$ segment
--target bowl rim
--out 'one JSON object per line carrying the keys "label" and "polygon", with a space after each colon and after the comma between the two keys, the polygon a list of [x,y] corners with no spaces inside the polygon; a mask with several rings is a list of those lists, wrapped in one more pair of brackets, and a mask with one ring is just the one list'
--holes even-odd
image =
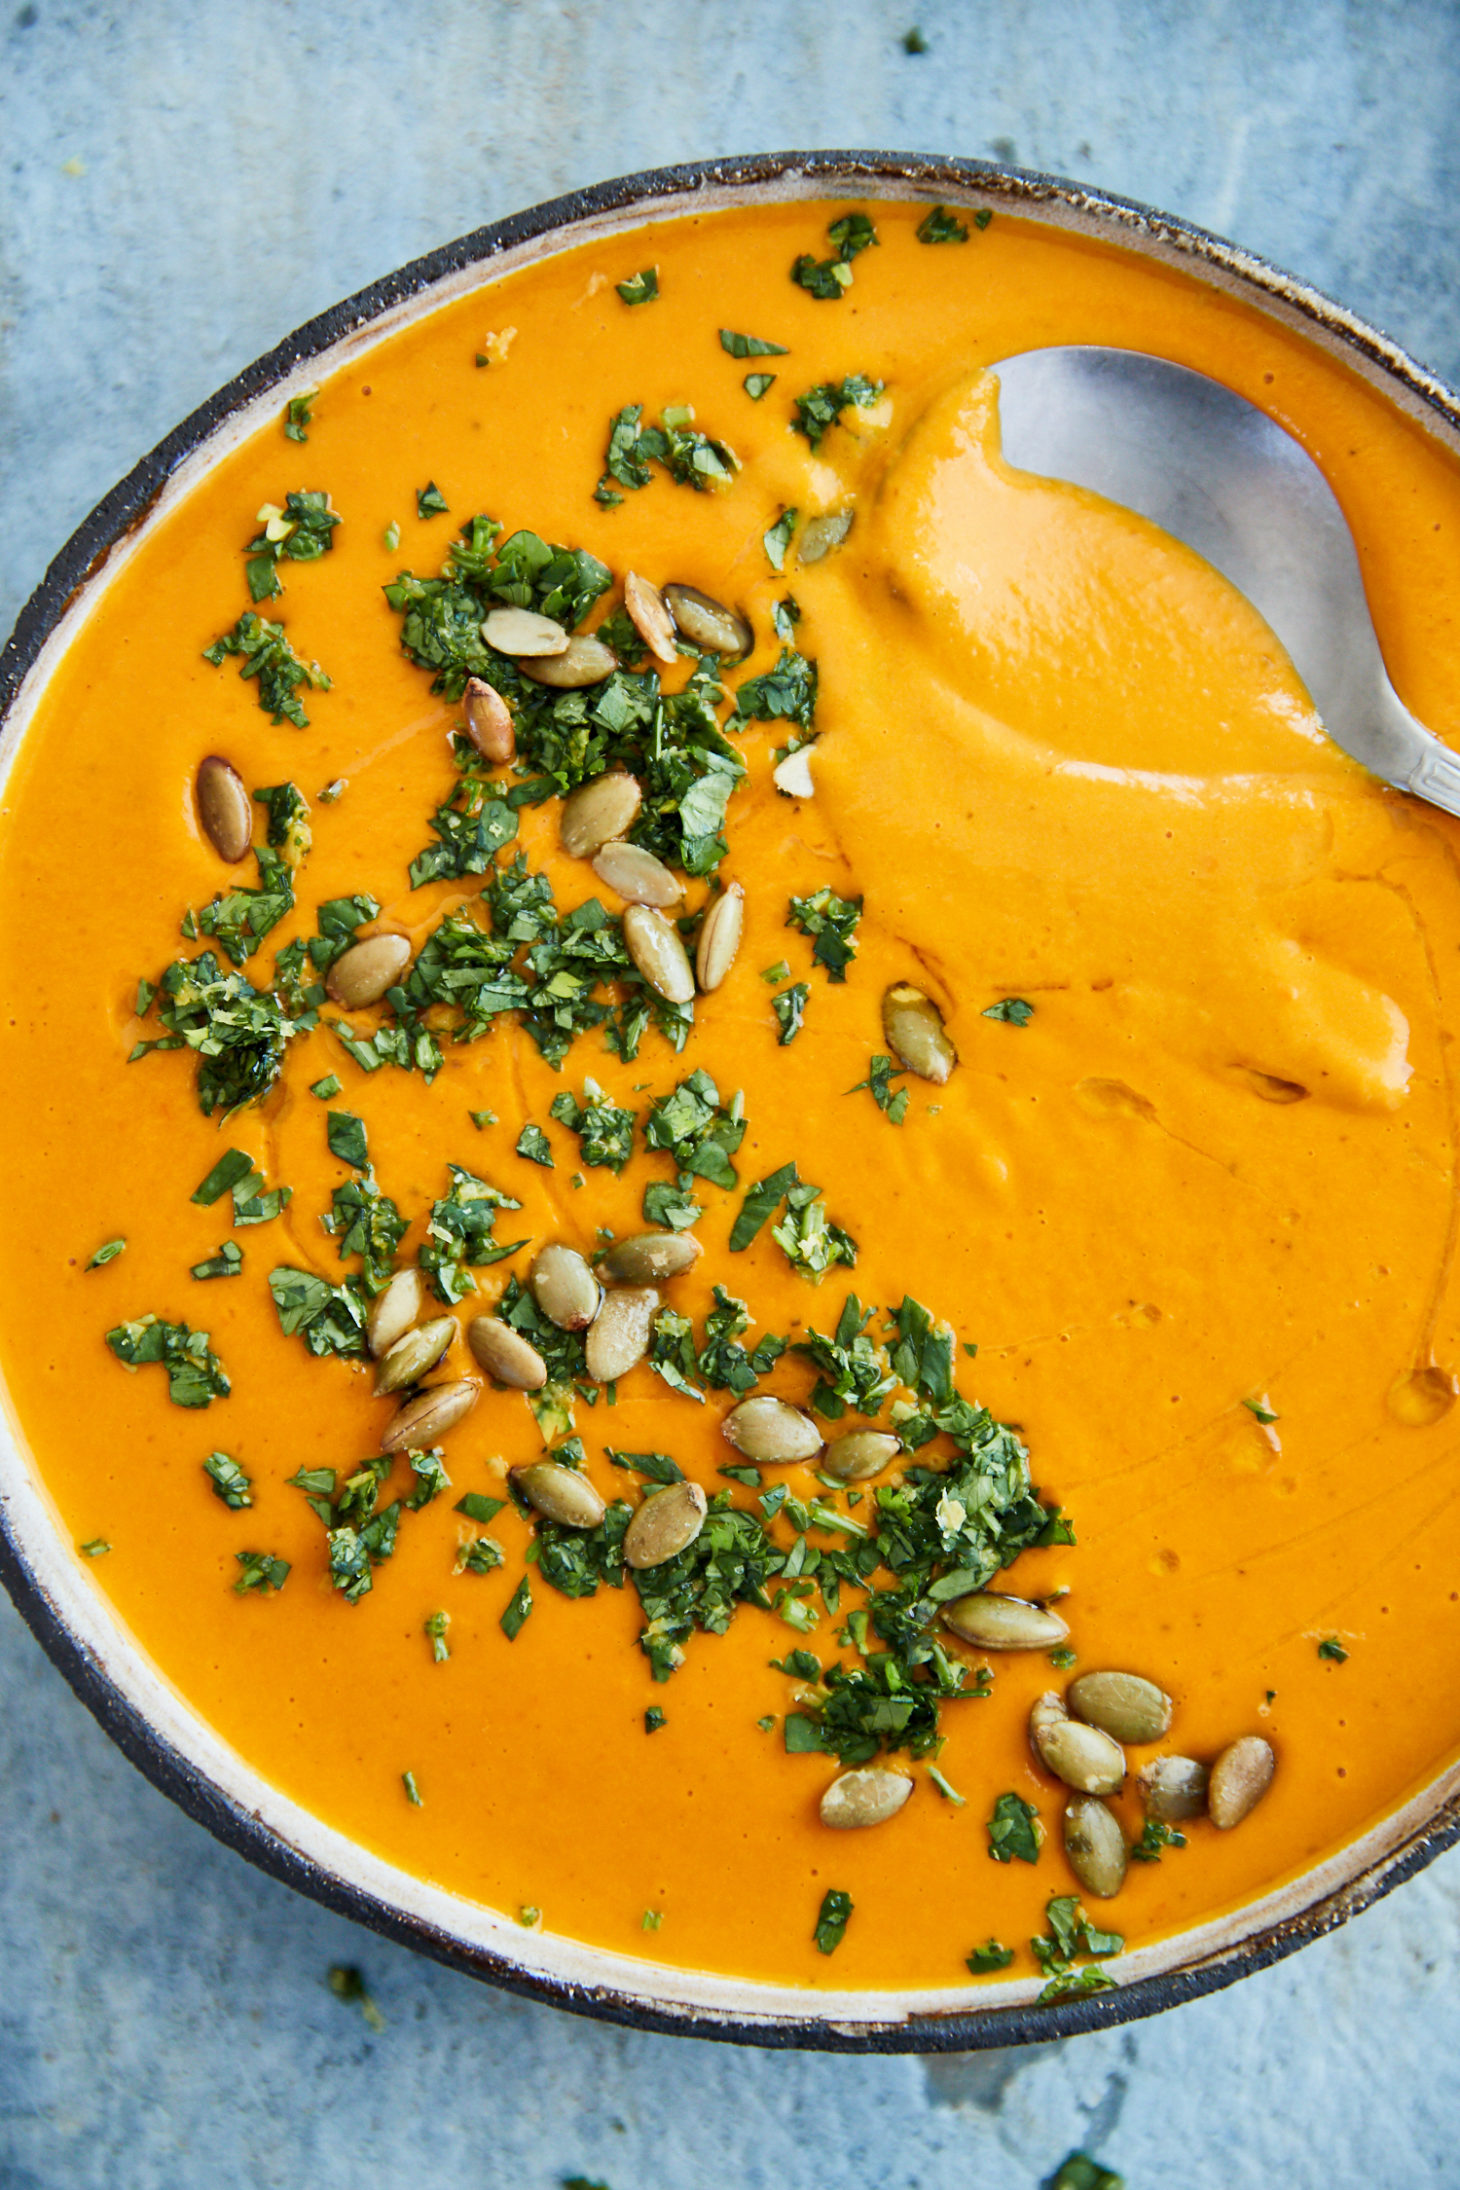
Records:
{"label": "bowl rim", "polygon": [[[1064,178],[953,155],[834,149],[743,154],[634,172],[548,200],[425,253],[310,319],[200,404],[103,497],[55,556],[0,653],[0,729],[74,606],[191,460],[206,454],[225,427],[354,335],[377,339],[385,323],[433,293],[491,278],[496,260],[547,252],[725,200],[892,198],[1000,208],[1135,248],[1239,295],[1336,353],[1412,417],[1460,445],[1460,397],[1370,323],[1264,259],[1176,217]],[[707,1987],[741,2003],[687,2002],[531,1967],[398,1903],[300,1846],[208,1773],[111,1670],[35,1554],[39,1500],[30,1509],[0,1482],[0,1579],[47,1655],[128,1759],[189,1816],[273,1878],[384,1936],[522,1996],[615,2024],[772,2048],[885,2053],[962,2051],[1044,2041],[1157,2013],[1274,1964],[1377,1900],[1460,1839],[1460,1773],[1453,1768],[1303,1879],[1320,1889],[1292,1913],[1262,1920],[1237,1941],[1216,1937],[1185,1966],[1136,1977],[1113,1991],[1039,2005],[1032,2001],[860,2014],[856,2000],[883,2011],[899,1994],[802,1994],[804,2012],[771,2012],[756,1999],[798,1990],[710,1976]],[[690,1975],[584,1946],[580,1959],[637,1970],[669,1987]],[[1298,1880],[1236,1913],[1238,1926],[1304,1886]]]}

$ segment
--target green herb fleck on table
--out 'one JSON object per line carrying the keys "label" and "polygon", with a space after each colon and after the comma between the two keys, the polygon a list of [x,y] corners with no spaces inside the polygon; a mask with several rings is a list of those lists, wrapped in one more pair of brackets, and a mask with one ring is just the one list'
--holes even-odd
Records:
{"label": "green herb fleck on table", "polygon": [[850,1895],[845,1890],[829,1889],[823,1897],[814,1934],[815,1945],[822,1954],[829,1955],[841,1944],[853,1906]]}
{"label": "green herb fleck on table", "polygon": [[328,1975],[328,1986],[334,1997],[347,2004],[358,2004],[369,2028],[378,2035],[386,2029],[385,2020],[367,1988],[361,1971],[355,1966],[338,1965],[330,1968]]}
{"label": "green herb fleck on table", "polygon": [[643,269],[629,278],[615,285],[619,296],[628,306],[637,306],[658,299],[659,293],[657,265]]}
{"label": "green herb fleck on table", "polygon": [[1069,2154],[1046,2184],[1045,2190],[1125,2190],[1125,2178],[1101,2165],[1084,2152],[1077,2150]]}
{"label": "green herb fleck on table", "polygon": [[127,1242],[125,1237],[117,1237],[106,1242],[97,1249],[84,1265],[86,1271],[102,1267],[115,1259],[124,1252]]}
{"label": "green herb fleck on table", "polygon": [[274,1593],[281,1589],[290,1571],[290,1563],[271,1553],[245,1549],[233,1555],[242,1572],[232,1586],[236,1594],[263,1594]]}
{"label": "green herb fleck on table", "polygon": [[1025,999],[1009,996],[982,1010],[981,1016],[1022,1028],[1027,1027],[1034,1014],[1035,1007]]}
{"label": "green herb fleck on table", "polygon": [[1008,1968],[1014,1960],[1014,1952],[992,1937],[984,1945],[971,1951],[966,1958],[966,1964],[971,1973],[976,1975],[987,1974]]}
{"label": "green herb fleck on table", "polygon": [[424,520],[442,514],[447,514],[450,508],[439,488],[433,480],[424,488],[417,491],[416,497],[418,518]]}
{"label": "green herb fleck on table", "polygon": [[914,26],[905,33],[900,42],[905,54],[915,57],[925,55],[929,50],[928,42],[920,28]]}
{"label": "green herb fleck on table", "polygon": [[1031,1864],[1037,1863],[1040,1851],[1042,1830],[1035,1807],[1013,1792],[1006,1792],[997,1798],[986,1827],[991,1858],[1005,1865],[1016,1859]]}

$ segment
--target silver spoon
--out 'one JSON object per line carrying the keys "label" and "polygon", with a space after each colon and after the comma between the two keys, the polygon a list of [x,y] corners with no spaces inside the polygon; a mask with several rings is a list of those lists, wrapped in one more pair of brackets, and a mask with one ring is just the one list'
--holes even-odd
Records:
{"label": "silver spoon", "polygon": [[1391,685],[1372,623],[1352,536],[1342,511],[1320,470],[1288,433],[1245,399],[1206,376],[1145,353],[1063,345],[1021,353],[996,363],[1004,459],[1015,469],[1079,484],[1146,517],[1205,557],[1252,602],[1284,645],[1329,734],[1343,750],[1389,784],[1460,815],[1460,759],[1406,709]]}

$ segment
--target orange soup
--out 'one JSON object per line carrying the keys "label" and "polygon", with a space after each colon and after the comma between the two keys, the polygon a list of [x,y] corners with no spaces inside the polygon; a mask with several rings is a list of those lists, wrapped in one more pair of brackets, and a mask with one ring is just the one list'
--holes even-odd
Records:
{"label": "orange soup", "polygon": [[[1450,1524],[1456,1388],[1454,1031],[1460,1022],[1458,825],[1374,782],[1330,743],[1273,635],[1210,567],[1130,513],[1003,466],[990,361],[1045,342],[1142,347],[1218,377],[1281,419],[1323,466],[1353,525],[1382,643],[1403,698],[1443,735],[1460,730],[1460,473],[1391,403],[1301,337],[1182,275],[1037,224],[884,203],[709,212],[559,253],[398,327],[216,461],[110,574],[48,683],[7,785],[0,864],[10,1251],[0,1268],[0,1349],[13,1417],[86,1575],[170,1683],[267,1782],[402,1870],[529,1924],[648,1961],[816,1988],[970,1987],[969,1966],[1084,1990],[1130,1945],[1195,1926],[1300,1875],[1424,1786],[1460,1749]],[[1153,1759],[1212,1764],[1239,1739],[1276,1774],[1238,1822],[1145,1815]],[[1171,1721],[1071,1734],[1071,1684],[1105,1670],[1139,1675]],[[1063,1824],[1084,1790],[1114,1868],[1103,1894]]]}

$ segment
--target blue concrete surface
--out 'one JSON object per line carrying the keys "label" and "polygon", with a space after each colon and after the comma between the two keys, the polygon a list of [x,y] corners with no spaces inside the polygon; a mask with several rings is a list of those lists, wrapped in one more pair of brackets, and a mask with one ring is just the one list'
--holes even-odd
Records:
{"label": "blue concrete surface", "polygon": [[[92,501],[183,413],[278,336],[355,286],[479,222],[608,173],[711,152],[846,143],[991,154],[1148,199],[1252,245],[1363,310],[1438,370],[1460,377],[1460,224],[1455,221],[1460,14],[1452,0],[1185,0],[868,0],[855,10],[812,0],[625,0],[613,10],[526,0],[140,1],[4,0],[0,58],[0,629]],[[1335,1938],[1225,1994],[1143,2026],[1023,2052],[925,2062],[778,2056],[615,2032],[505,1999],[357,1932],[251,1872],[173,1810],[113,1750],[0,1603],[0,2190],[229,2190],[242,2185],[546,2189],[576,2172],[621,2189],[1032,2190],[1076,2143],[1098,2153],[1137,2190],[1178,2182],[1201,2190],[1458,2183],[1460,1860],[1452,1856]],[[336,1962],[360,1963],[386,2022],[378,2035],[325,1984]],[[916,21],[930,51],[908,57],[899,39]]]}

